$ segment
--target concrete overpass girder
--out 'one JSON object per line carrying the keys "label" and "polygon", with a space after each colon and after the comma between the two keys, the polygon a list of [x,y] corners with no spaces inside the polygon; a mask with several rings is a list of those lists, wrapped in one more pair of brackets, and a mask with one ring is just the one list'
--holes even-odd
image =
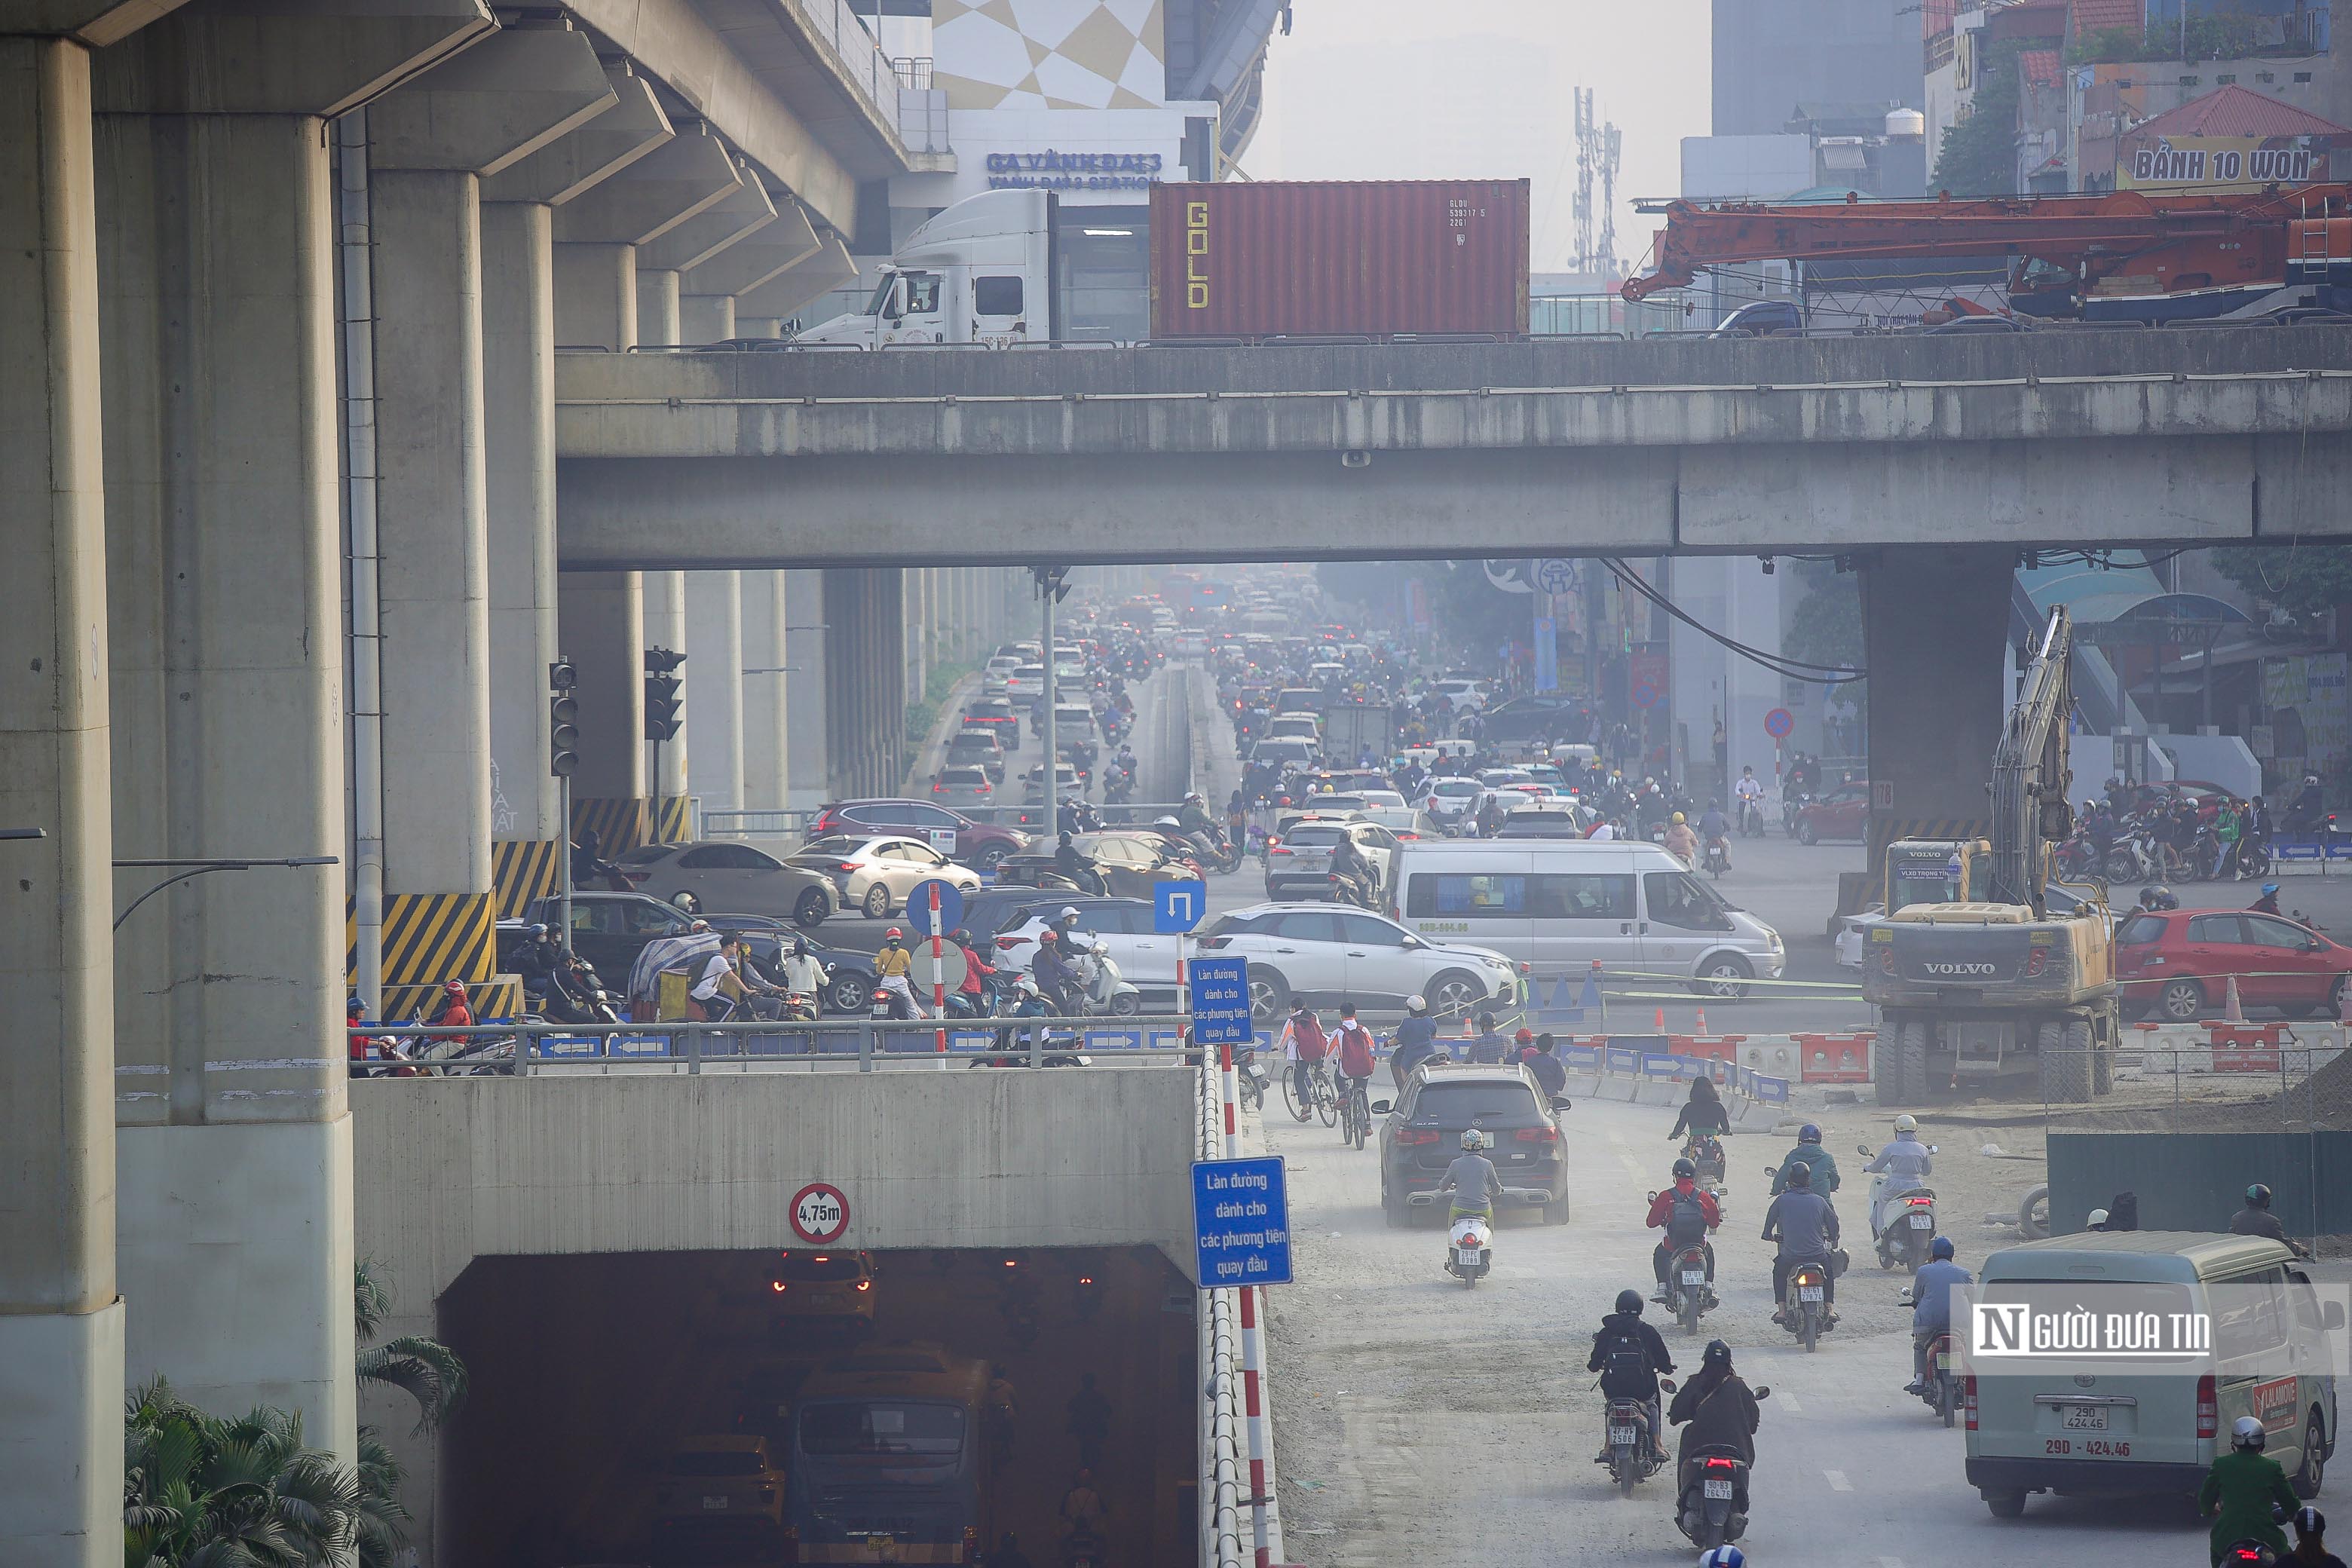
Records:
{"label": "concrete overpass girder", "polygon": [[170,12],[186,0],[0,0],[0,36],[69,37],[89,48],[110,46]]}
{"label": "concrete overpass girder", "polygon": [[708,261],[777,221],[777,209],[757,173],[738,162],[739,183],[709,207],[638,248],[637,264],[640,270],[654,269],[683,272]]}
{"label": "concrete overpass girder", "polygon": [[618,105],[619,99],[584,34],[554,26],[503,28],[387,94],[369,110],[369,156],[372,169],[465,171],[479,175],[497,174]]}
{"label": "concrete overpass girder", "polygon": [[719,202],[741,184],[733,157],[706,126],[682,132],[635,160],[582,195],[556,209],[554,238],[558,244],[598,244],[645,245]]}
{"label": "concrete overpass girder", "polygon": [[622,60],[601,67],[615,100],[612,105],[580,126],[484,178],[480,194],[484,202],[532,202],[555,205],[568,202],[672,138],[674,132],[651,87]]}
{"label": "concrete overpass girder", "polygon": [[95,109],[99,113],[337,115],[362,105],[493,31],[496,24],[484,0],[401,0],[397,7],[364,0],[319,0],[296,6],[267,0],[195,0],[94,57]]}

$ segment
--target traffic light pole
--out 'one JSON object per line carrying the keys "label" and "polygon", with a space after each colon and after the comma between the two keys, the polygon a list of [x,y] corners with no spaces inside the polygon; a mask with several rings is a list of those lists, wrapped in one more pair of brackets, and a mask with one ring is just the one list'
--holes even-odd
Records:
{"label": "traffic light pole", "polygon": [[559,777],[561,835],[559,842],[561,947],[568,959],[572,953],[573,910],[574,889],[572,849],[572,783],[568,773]]}

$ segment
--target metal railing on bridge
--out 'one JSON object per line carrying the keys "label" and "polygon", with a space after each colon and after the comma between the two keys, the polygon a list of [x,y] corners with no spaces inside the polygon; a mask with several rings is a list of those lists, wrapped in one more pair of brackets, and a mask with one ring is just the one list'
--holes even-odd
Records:
{"label": "metal railing on bridge", "polygon": [[[718,811],[705,809],[699,814],[701,836],[712,838],[805,838],[819,812],[810,809]],[[1043,833],[1047,809],[1042,803],[1017,806],[978,806],[957,804],[945,807],[981,824]],[[1087,804],[1105,829],[1150,826],[1160,816],[1178,815],[1181,802],[1127,802],[1114,805],[1090,800]],[[920,825],[899,827],[872,827],[873,834],[898,831],[919,837]],[[843,829],[851,834],[869,832],[865,826]]]}

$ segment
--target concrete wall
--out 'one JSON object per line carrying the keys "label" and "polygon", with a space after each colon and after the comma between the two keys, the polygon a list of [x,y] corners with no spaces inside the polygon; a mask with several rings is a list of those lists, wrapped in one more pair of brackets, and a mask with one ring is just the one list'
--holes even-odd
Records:
{"label": "concrete wall", "polygon": [[999,355],[564,355],[558,365],[561,552],[567,569],[1051,559],[1304,559],[1332,555],[1766,550],[1916,542],[2211,542],[2344,531],[2335,496],[2352,473],[2352,342],[2318,328],[2049,333],[1989,339],[1906,338],[1107,351]]}
{"label": "concrete wall", "polygon": [[377,1260],[415,1311],[444,1291],[475,1257],[787,1247],[795,1245],[787,1213],[799,1188],[820,1179],[841,1188],[851,1209],[845,1247],[909,1247],[1156,1245],[1190,1273],[1192,1076],[1176,1067],[1042,1072],[913,1071],[493,1079],[362,1080],[352,1085],[358,1254]]}

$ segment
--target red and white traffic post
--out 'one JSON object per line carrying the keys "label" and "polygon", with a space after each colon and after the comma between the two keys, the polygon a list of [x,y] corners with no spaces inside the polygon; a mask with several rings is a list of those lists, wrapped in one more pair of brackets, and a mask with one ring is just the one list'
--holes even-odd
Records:
{"label": "red and white traffic post", "polygon": [[942,1058],[940,1064],[943,1071],[946,1067],[947,1037],[945,1007],[941,909],[939,879],[931,879],[928,884],[933,970],[934,1016],[940,1022],[935,1037],[935,1052]]}

